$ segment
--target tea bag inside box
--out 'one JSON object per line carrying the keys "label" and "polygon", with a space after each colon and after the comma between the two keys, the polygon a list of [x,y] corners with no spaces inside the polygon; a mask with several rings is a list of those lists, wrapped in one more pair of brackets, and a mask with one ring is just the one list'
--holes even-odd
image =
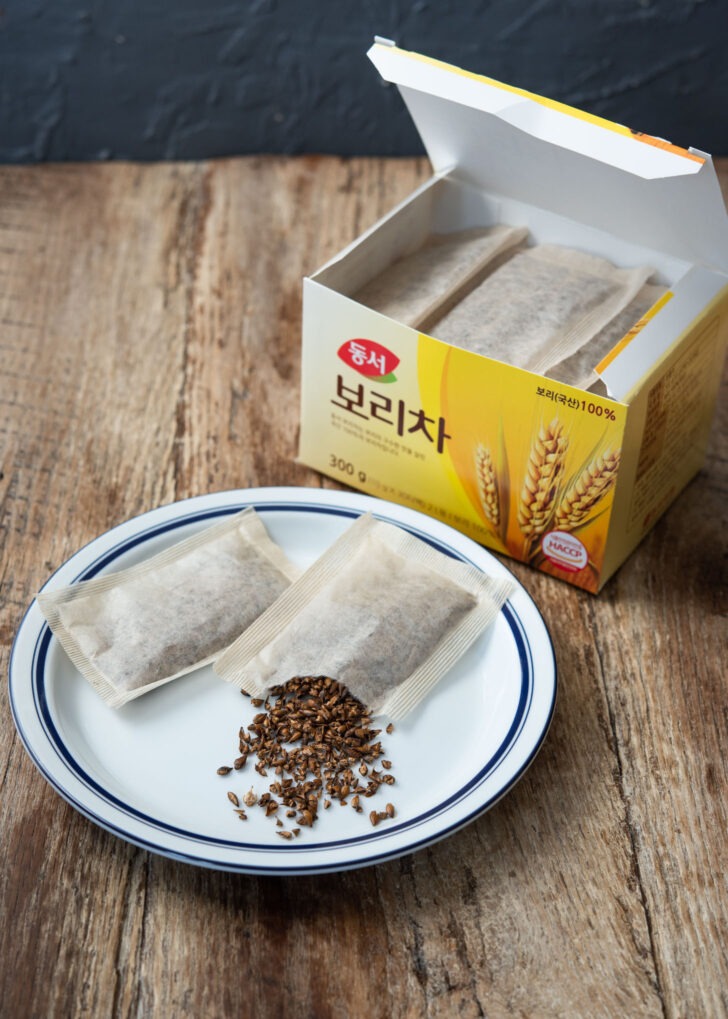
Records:
{"label": "tea bag inside box", "polygon": [[621,270],[600,257],[553,245],[539,245],[518,253],[495,271],[432,327],[432,334],[437,338],[520,368],[541,373],[578,351],[633,299],[652,272],[647,266]]}
{"label": "tea bag inside box", "polygon": [[256,512],[250,508],[225,519],[135,566],[57,590],[39,593],[37,600],[52,630],[76,667],[113,708],[215,659],[300,573],[270,537]]}
{"label": "tea bag inside box", "polygon": [[268,690],[295,677],[324,676],[341,682],[375,714],[385,714],[396,720],[406,715],[434,686],[496,616],[514,586],[510,580],[495,579],[444,554],[400,528],[363,515],[216,661],[215,672],[253,696],[265,696]]}
{"label": "tea bag inside box", "polygon": [[476,228],[444,234],[432,234],[418,250],[395,261],[354,295],[358,302],[403,324],[424,329],[435,313],[442,314],[483,278],[496,259],[526,239],[526,228],[497,225],[489,228]]}
{"label": "tea bag inside box", "polygon": [[598,377],[594,370],[599,363],[657,301],[666,293],[667,288],[657,285],[645,284],[629,304],[579,350],[547,371],[548,377],[586,390]]}

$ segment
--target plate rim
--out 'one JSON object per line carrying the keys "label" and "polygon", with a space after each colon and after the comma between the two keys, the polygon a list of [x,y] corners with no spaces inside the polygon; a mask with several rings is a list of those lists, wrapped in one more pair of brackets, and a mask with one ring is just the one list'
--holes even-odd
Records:
{"label": "plate rim", "polygon": [[[205,511],[211,516],[232,513],[250,504],[263,512],[296,508],[353,517],[368,511],[410,531],[464,559],[470,549],[486,563],[493,563],[497,572],[511,577],[517,587],[501,611],[517,619],[530,652],[527,628],[516,609],[510,603],[514,597],[525,602],[545,638],[550,660],[538,664],[550,680],[550,696],[539,730],[526,749],[522,762],[505,783],[466,813],[425,836],[386,848],[386,841],[397,833],[380,833],[385,844],[379,852],[371,837],[362,841],[376,850],[362,857],[305,864],[300,853],[285,852],[293,847],[261,845],[258,852],[277,855],[278,863],[256,864],[245,858],[251,849],[231,840],[213,839],[217,846],[225,844],[224,853],[243,859],[206,858],[199,853],[156,843],[94,811],[93,800],[99,797],[119,812],[144,813],[116,803],[117,798],[91,777],[91,784],[100,787],[100,794],[91,788],[92,805],[87,805],[41,759],[32,739],[24,729],[16,699],[22,683],[16,659],[38,599],[32,598],[16,631],[9,658],[8,682],[12,718],[25,750],[47,783],[78,812],[107,832],[138,847],[170,859],[220,871],[275,876],[289,876],[342,871],[369,866],[418,851],[452,835],[495,806],[521,780],[542,747],[554,717],[559,681],[553,640],[539,608],[519,580],[490,551],[447,524],[416,510],[360,493],[295,486],[283,486],[225,490],[173,501],[127,518],[81,546],[48,577],[41,590],[60,582],[58,575],[72,573],[72,581],[95,575],[122,552],[119,546],[133,537],[136,543],[184,525],[188,518]],[[69,766],[38,712],[35,672],[38,647],[44,639],[49,646],[52,636],[45,620],[33,625],[32,652],[28,676],[33,706],[48,747],[60,758],[64,769],[83,783],[77,772],[84,771],[56,730],[58,741],[76,767]],[[174,837],[194,841],[196,835],[143,815],[141,825],[159,825]],[[516,745],[529,714],[525,712],[518,732],[498,759],[481,781],[489,779]],[[341,853],[343,849],[319,844],[294,848],[324,854]],[[78,563],[87,561],[90,551],[98,543],[100,552],[78,572]],[[533,685],[537,678],[533,662]],[[507,621],[513,631],[513,619]]]}

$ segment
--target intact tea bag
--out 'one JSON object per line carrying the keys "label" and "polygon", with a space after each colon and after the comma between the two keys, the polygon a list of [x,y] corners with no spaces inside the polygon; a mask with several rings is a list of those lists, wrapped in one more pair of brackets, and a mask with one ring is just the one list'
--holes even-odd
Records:
{"label": "intact tea bag", "polygon": [[38,595],[37,601],[51,628],[76,667],[110,706],[116,707],[215,659],[300,573],[270,537],[255,510],[250,507],[129,568]]}
{"label": "intact tea bag", "polygon": [[399,322],[417,328],[423,328],[435,313],[441,314],[483,278],[495,259],[524,240],[528,229],[497,225],[489,228],[476,228],[444,234],[432,234],[420,249],[395,261],[354,295],[358,302]]}
{"label": "intact tea bag", "polygon": [[593,369],[642,317],[666,292],[666,287],[646,283],[632,301],[576,353],[555,365],[546,374],[552,379],[572,385],[579,388],[586,389],[596,381],[598,377]]}
{"label": "intact tea bag", "polygon": [[358,520],[216,661],[215,672],[253,696],[264,696],[268,690],[295,677],[324,676],[341,682],[374,713],[401,719],[419,702],[494,619],[513,587],[511,580],[496,580],[474,568],[451,558],[403,530],[365,515]]}
{"label": "intact tea bag", "polygon": [[542,373],[579,350],[633,299],[652,272],[648,266],[619,270],[604,258],[553,245],[539,245],[516,254],[478,286],[435,325],[433,335],[452,344],[533,372]]}

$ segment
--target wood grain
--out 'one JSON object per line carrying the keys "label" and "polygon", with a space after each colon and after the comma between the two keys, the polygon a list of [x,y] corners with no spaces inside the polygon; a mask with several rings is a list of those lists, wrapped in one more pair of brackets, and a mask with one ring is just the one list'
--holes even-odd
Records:
{"label": "wood grain", "polygon": [[[343,1017],[560,1016],[715,1016],[728,1014],[726,792],[728,721],[725,712],[727,412],[722,400],[705,468],[597,599],[510,563],[541,609],[554,639],[562,682],[555,720],[542,752],[514,791],[485,816],[441,844],[378,867],[329,876],[269,879],[210,872],[148,854],[110,836],[76,813],[43,782],[16,736],[3,687],[0,769],[4,865],[0,874],[0,999],[5,1016]],[[264,485],[334,485],[296,462],[301,276],[321,264],[427,176],[424,161],[255,158],[193,164],[56,166],[0,169],[0,535],[0,650],[4,667],[23,611],[48,574],[78,547],[116,523],[165,502],[218,489]]]}

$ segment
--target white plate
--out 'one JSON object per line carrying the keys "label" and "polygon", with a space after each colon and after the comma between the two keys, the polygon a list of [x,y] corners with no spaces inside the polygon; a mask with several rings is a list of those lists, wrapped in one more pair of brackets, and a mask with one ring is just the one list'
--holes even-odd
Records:
{"label": "white plate", "polygon": [[[381,788],[361,815],[336,802],[293,842],[280,838],[273,820],[254,807],[245,822],[236,817],[226,795],[229,789],[241,795],[252,785],[260,795],[268,785],[250,766],[223,778],[215,770],[236,758],[239,726],[248,724],[254,711],[247,699],[205,667],[114,710],[108,708],[74,668],[49,629],[35,601],[29,607],[14,642],[10,664],[10,698],[15,723],[30,756],[48,782],[80,812],[105,829],[152,852],[209,868],[250,873],[295,874],[340,870],[372,864],[413,851],[453,833],[493,805],[522,776],[543,741],[554,710],[556,674],[552,645],[542,617],[520,584],[489,632],[477,641],[424,702],[384,738],[384,750],[393,763],[394,786]],[[371,511],[379,518],[400,525],[445,552],[497,576],[510,572],[482,547],[447,526],[417,512],[362,495],[310,489],[270,488],[216,493],[162,507],[119,525],[78,551],[48,580],[48,590],[128,566],[232,512],[253,504],[273,536],[295,562],[306,567],[362,512]],[[396,817],[373,828],[368,821],[369,808],[382,809],[387,799],[395,805]]]}

